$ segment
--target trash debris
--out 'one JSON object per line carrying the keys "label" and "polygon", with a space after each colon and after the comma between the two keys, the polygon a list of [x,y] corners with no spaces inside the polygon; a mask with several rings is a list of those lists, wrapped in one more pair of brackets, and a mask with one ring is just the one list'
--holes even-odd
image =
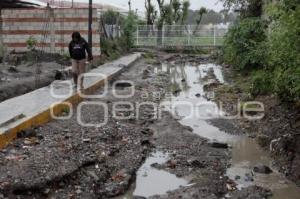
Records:
{"label": "trash debris", "polygon": [[211,147],[218,148],[224,148],[225,149],[229,147],[228,144],[224,143],[216,142],[217,141],[212,141],[208,143]]}
{"label": "trash debris", "polygon": [[271,170],[268,166],[264,165],[258,165],[254,167],[253,170],[254,172],[259,173],[265,174],[269,174],[273,172],[272,169]]}
{"label": "trash debris", "polygon": [[198,92],[195,96],[199,98],[200,96],[201,98],[201,94],[199,93]]}

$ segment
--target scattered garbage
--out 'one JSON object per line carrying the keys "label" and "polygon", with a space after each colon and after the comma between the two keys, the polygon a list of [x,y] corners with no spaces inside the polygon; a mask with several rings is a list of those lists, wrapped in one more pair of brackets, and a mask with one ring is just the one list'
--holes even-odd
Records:
{"label": "scattered garbage", "polygon": [[233,180],[229,179],[228,179],[226,183],[227,190],[230,191],[235,191],[237,189],[237,185]]}
{"label": "scattered garbage", "polygon": [[18,73],[19,72],[16,66],[10,66],[8,69],[9,72],[14,73]]}
{"label": "scattered garbage", "polygon": [[273,172],[272,169],[271,170],[268,166],[264,165],[258,165],[254,167],[253,170],[254,172],[259,173],[265,174],[269,174]]}
{"label": "scattered garbage", "polygon": [[244,178],[245,182],[250,182],[254,181],[253,174],[252,173],[250,174],[251,173],[246,173]]}
{"label": "scattered garbage", "polygon": [[210,141],[209,144],[211,147],[218,148],[222,148],[227,149],[229,147],[227,143],[223,143],[214,141]]}

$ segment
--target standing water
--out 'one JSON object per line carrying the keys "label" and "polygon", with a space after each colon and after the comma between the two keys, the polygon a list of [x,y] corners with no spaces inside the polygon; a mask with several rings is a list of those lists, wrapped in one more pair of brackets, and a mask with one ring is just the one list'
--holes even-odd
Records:
{"label": "standing water", "polygon": [[163,153],[159,151],[158,151],[154,153],[145,161],[145,162],[139,170],[138,169],[137,176],[136,187],[134,191],[133,195],[138,196],[149,197],[149,196],[165,194],[168,191],[177,189],[181,186],[187,185],[187,181],[179,178],[175,175],[162,170],[157,169],[152,167],[151,165],[155,163],[156,164],[162,164],[168,161],[168,155]]}
{"label": "standing water", "polygon": [[165,194],[169,191],[175,190],[183,186],[188,186],[188,181],[184,179],[179,178],[175,175],[163,170],[158,169],[153,167],[153,164],[162,164],[166,163],[169,159],[168,154],[160,151],[156,151],[150,155],[139,169],[137,173],[135,185],[131,187],[131,189],[125,195],[120,197],[116,197],[115,199],[124,199],[136,197],[148,197],[156,195],[161,195]]}
{"label": "standing water", "polygon": [[273,168],[274,173],[268,174],[256,174],[253,176],[253,180],[248,180],[250,175],[252,179],[252,170],[255,165],[262,164],[272,167],[272,160],[267,153],[259,147],[255,140],[243,135],[230,135],[209,124],[206,120],[207,119],[217,118],[221,113],[218,109],[217,104],[208,100],[207,96],[214,94],[204,92],[204,80],[207,76],[209,70],[213,70],[215,76],[220,83],[224,83],[221,67],[214,64],[203,64],[195,66],[189,65],[174,65],[164,64],[156,68],[156,72],[164,71],[171,75],[172,90],[176,92],[162,103],[165,108],[170,110],[176,117],[179,116],[181,124],[189,126],[193,128],[193,132],[210,140],[227,143],[232,146],[232,165],[227,171],[227,175],[237,183],[239,188],[255,185],[261,186],[272,190],[273,194],[272,199],[295,199],[299,198],[300,190],[295,184],[287,180],[283,175],[279,173]]}

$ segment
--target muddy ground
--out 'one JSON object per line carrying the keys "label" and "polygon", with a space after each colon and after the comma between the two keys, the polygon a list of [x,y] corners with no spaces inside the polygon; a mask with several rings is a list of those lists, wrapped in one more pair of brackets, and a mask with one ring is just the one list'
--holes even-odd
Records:
{"label": "muddy ground", "polygon": [[[116,98],[112,93],[113,89],[111,83],[108,90],[108,94],[99,100],[86,100],[94,102],[101,102],[108,105],[108,123],[101,127],[84,127],[78,124],[76,110],[70,120],[56,120],[42,126],[19,133],[19,137],[5,149],[0,151],[0,198],[110,198],[125,194],[135,180],[136,172],[151,152],[158,150],[171,154],[170,159],[167,163],[153,166],[172,173],[181,178],[189,179],[189,186],[179,188],[164,195],[158,195],[150,198],[223,198],[228,192],[227,184],[231,182],[225,175],[230,155],[228,148],[215,148],[210,145],[207,140],[192,133],[191,128],[181,125],[169,112],[162,112],[160,120],[154,117],[155,111],[151,105],[140,106],[138,117],[136,111],[121,111],[113,112],[112,107],[118,102],[122,101],[135,103],[134,110],[136,110],[137,104],[145,102],[153,102],[158,104],[165,93],[169,91],[169,77],[167,73],[154,73],[155,66],[171,57],[160,52],[158,56],[144,58],[122,73],[116,80],[130,80],[135,85],[119,84],[114,90],[120,94],[128,94],[134,86],[135,90],[133,97],[125,99]],[[91,105],[83,108],[81,119],[85,122],[91,123],[103,121],[104,109],[98,106]],[[267,197],[270,193],[258,187],[252,187],[233,193],[233,198],[255,198],[259,199]],[[187,57],[186,58],[196,63],[200,61],[199,57]],[[177,62],[184,62],[184,57],[178,56]],[[103,93],[102,88],[96,93]],[[115,118],[122,115],[122,120]],[[126,104],[121,107],[126,109]]]}
{"label": "muddy ground", "polygon": [[[219,86],[216,90],[216,96],[215,101],[222,101],[224,109],[231,115],[236,115],[238,106],[236,105],[238,101],[242,102],[249,101],[257,101],[264,104],[264,115],[263,119],[252,121],[244,119],[225,121],[221,119],[212,120],[211,123],[223,130],[227,132],[246,133],[249,137],[257,139],[259,144],[267,150],[274,159],[274,164],[278,169],[281,172],[286,175],[286,177],[300,186],[300,113],[299,105],[283,103],[275,95],[261,95],[253,97],[249,93],[250,81],[249,77],[240,75],[234,72],[233,69],[227,66],[228,67],[223,67],[225,76],[227,80],[228,84]],[[238,132],[233,129],[242,129]]]}
{"label": "muddy ground", "polygon": [[43,87],[48,85],[55,80],[65,79],[70,75],[68,71],[65,71],[65,69],[71,66],[70,62],[62,56],[58,54],[52,54],[36,52],[17,53],[12,52],[5,57],[5,59],[0,62],[0,102],[10,98],[24,94],[36,89]]}

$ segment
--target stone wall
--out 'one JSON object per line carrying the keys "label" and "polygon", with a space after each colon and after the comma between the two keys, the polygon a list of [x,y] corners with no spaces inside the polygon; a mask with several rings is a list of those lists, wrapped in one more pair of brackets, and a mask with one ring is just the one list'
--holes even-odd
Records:
{"label": "stone wall", "polygon": [[[27,45],[26,41],[31,37],[37,40],[38,43],[36,49],[54,53],[68,53],[68,45],[71,39],[71,33],[78,30],[87,41],[88,37],[88,8],[41,8],[37,9],[5,9],[1,10],[3,27],[1,34],[3,44],[9,51],[13,50],[18,51],[27,51]],[[97,16],[97,10],[93,8],[93,55],[100,55],[100,29]]]}

